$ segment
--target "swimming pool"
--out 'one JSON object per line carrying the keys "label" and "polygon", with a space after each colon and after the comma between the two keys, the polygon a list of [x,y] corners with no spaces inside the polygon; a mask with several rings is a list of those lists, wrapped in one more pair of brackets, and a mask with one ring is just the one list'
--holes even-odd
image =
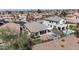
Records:
{"label": "swimming pool", "polygon": [[69,35],[75,32],[74,30],[67,29],[63,31],[64,35]]}
{"label": "swimming pool", "polygon": [[[49,35],[50,39],[56,40],[54,39],[57,39],[61,37],[61,35],[53,32]],[[68,30],[63,30],[64,35],[69,35],[75,32],[74,30],[66,29]]]}
{"label": "swimming pool", "polygon": [[50,38],[53,39],[57,39],[61,36],[55,33],[51,33]]}

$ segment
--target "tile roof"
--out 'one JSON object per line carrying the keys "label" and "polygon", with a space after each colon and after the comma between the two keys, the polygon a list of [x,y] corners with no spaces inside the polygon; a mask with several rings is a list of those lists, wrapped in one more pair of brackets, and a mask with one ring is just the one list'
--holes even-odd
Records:
{"label": "tile roof", "polygon": [[49,27],[44,26],[44,25],[37,22],[33,22],[25,24],[26,28],[28,28],[30,32],[38,32],[44,30],[45,30]]}
{"label": "tile roof", "polygon": [[55,21],[57,22],[60,21],[61,19],[63,19],[57,16],[53,17],[44,18],[46,19],[44,20]]}

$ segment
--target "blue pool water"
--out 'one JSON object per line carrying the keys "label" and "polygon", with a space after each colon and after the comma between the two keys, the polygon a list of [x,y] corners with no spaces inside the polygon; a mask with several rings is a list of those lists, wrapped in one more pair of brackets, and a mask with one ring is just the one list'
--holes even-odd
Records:
{"label": "blue pool water", "polygon": [[68,30],[64,30],[63,32],[65,35],[69,35],[75,32],[74,30],[66,29]]}
{"label": "blue pool water", "polygon": [[50,39],[58,39],[60,36],[58,34],[54,33],[52,33],[50,37],[52,38]]}
{"label": "blue pool water", "polygon": [[[49,34],[50,38],[51,39],[55,39],[53,40],[60,38],[61,36],[59,34],[55,33],[52,32],[50,36]],[[75,32],[76,31],[68,29],[63,31],[64,35],[69,35]]]}

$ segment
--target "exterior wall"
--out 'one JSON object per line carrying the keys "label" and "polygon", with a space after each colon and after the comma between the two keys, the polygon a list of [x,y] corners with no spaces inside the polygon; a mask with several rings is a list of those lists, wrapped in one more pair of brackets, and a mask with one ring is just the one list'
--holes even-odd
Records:
{"label": "exterior wall", "polygon": [[[61,21],[63,20],[60,21],[58,23],[54,22],[50,21],[52,22],[48,21],[44,21],[43,24],[44,25],[50,28],[50,30],[54,28],[54,26],[56,26],[57,30],[59,26],[61,31],[64,26],[64,29],[66,29],[65,22],[63,23],[61,23],[65,20]],[[52,28],[51,26],[52,24]]]}
{"label": "exterior wall", "polygon": [[44,21],[43,24],[44,25],[52,29],[53,29],[53,28],[56,24],[56,22],[48,21]]}
{"label": "exterior wall", "polygon": [[[62,27],[61,26],[56,27],[58,31],[59,30],[59,31],[61,30],[62,31],[62,30],[65,30],[67,28],[64,26]],[[60,28],[60,30],[58,29],[58,27]],[[64,28],[64,29],[63,29]]]}
{"label": "exterior wall", "polygon": [[28,33],[31,37],[32,34],[34,37],[38,37],[43,35],[49,33],[47,29],[46,31],[47,32],[42,34],[40,33],[41,31],[34,33],[32,33],[28,31]]}
{"label": "exterior wall", "polygon": [[28,35],[34,37],[38,37],[44,34],[48,33],[48,30],[46,30],[46,33],[40,34],[41,31],[34,33],[31,32],[26,28],[23,29],[28,32]]}

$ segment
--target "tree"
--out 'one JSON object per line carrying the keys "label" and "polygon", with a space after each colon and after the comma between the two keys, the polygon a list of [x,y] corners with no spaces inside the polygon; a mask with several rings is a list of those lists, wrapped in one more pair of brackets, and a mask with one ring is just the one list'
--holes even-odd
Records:
{"label": "tree", "polygon": [[24,12],[23,11],[19,11],[19,13],[23,14]]}
{"label": "tree", "polygon": [[3,39],[4,42],[11,41],[11,39],[15,39],[17,34],[15,31],[12,31],[8,28],[4,28],[6,29],[0,29],[0,38]]}
{"label": "tree", "polygon": [[75,32],[76,30],[75,34],[78,39],[79,37],[79,23],[77,23],[76,25]]}
{"label": "tree", "polygon": [[79,28],[79,23],[77,23],[77,28]]}
{"label": "tree", "polygon": [[[7,49],[28,49],[28,48],[31,49],[31,45],[30,45],[31,40],[29,41],[29,39],[26,32],[22,31],[22,33],[19,32],[16,32],[16,31],[12,31],[9,28],[6,28],[6,29],[0,29],[0,39],[2,39],[4,41],[4,43],[6,43],[7,44],[7,46],[5,45],[3,47],[9,47]],[[10,45],[8,45],[8,42],[10,43]],[[21,35],[20,35],[21,34]],[[28,45],[29,45],[29,46]],[[1,49],[1,48],[0,49]],[[6,48],[5,48],[6,49]]]}
{"label": "tree", "polygon": [[60,15],[61,17],[65,17],[67,14],[67,12],[66,11],[62,11]]}
{"label": "tree", "polygon": [[36,11],[39,13],[41,13],[41,10],[39,9]]}

